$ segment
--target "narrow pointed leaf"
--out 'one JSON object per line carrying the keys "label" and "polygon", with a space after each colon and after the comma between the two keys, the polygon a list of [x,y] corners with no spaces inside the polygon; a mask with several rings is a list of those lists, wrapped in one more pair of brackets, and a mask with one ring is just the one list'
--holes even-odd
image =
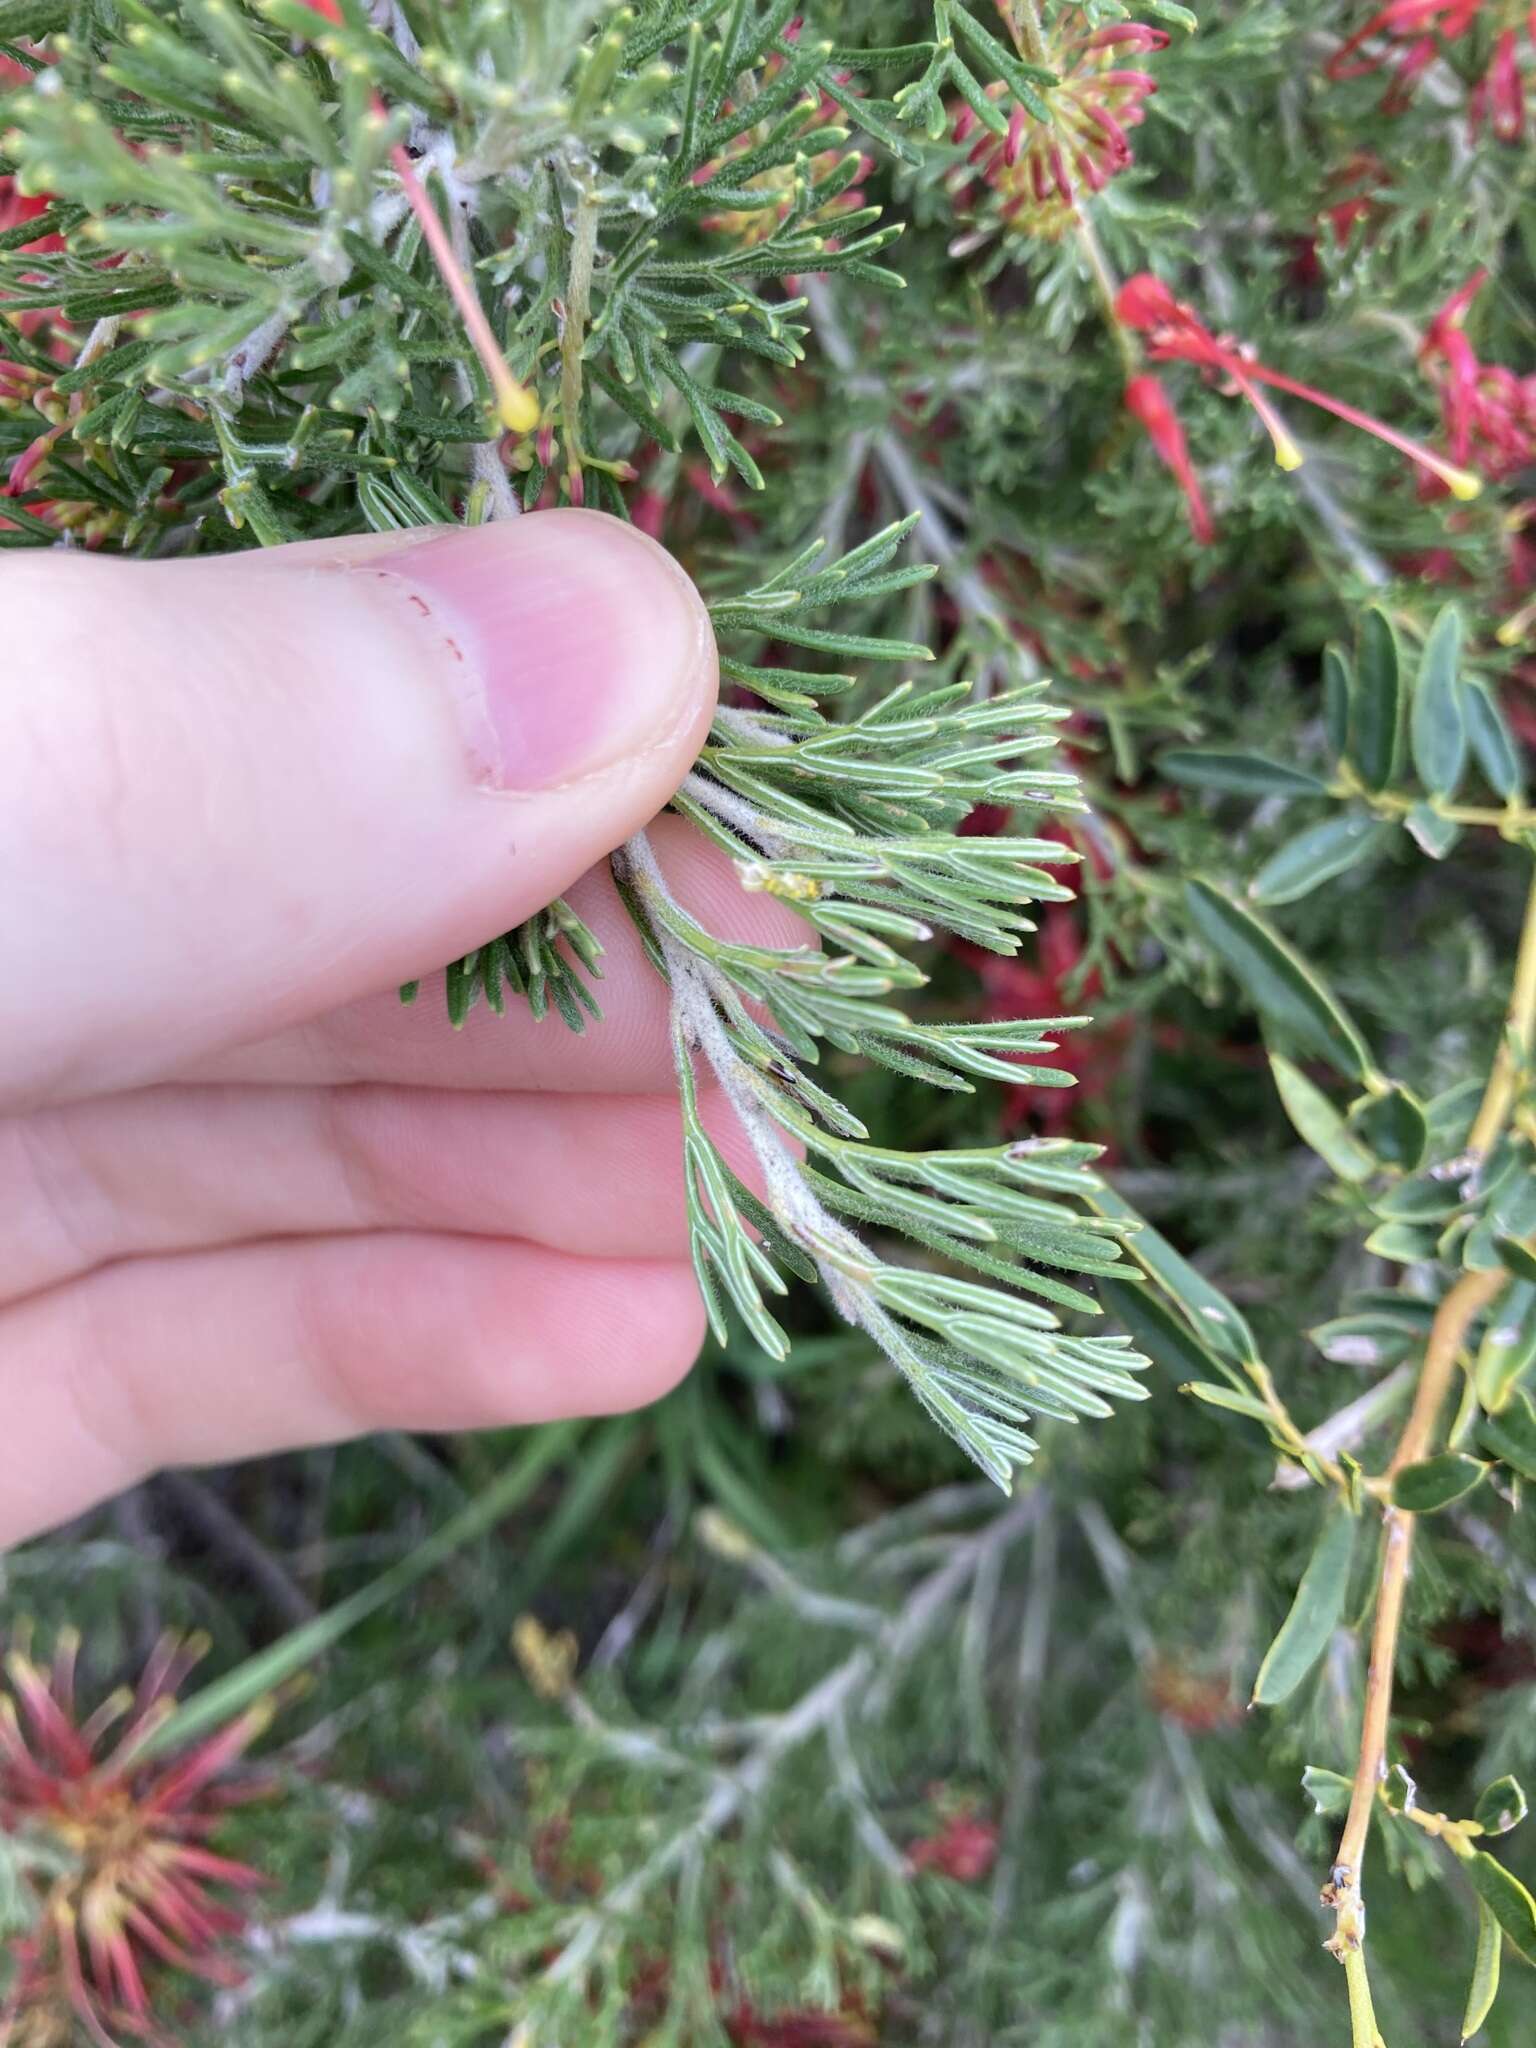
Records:
{"label": "narrow pointed leaf", "polygon": [[1284,1109],[1299,1136],[1342,1180],[1362,1182],[1378,1170],[1378,1162],[1350,1128],[1344,1117],[1299,1068],[1279,1054],[1270,1054],[1270,1065]]}
{"label": "narrow pointed leaf", "polygon": [[1256,1705],[1274,1706],[1291,1696],[1320,1658],[1342,1616],[1347,1593],[1357,1523],[1344,1507],[1330,1509],[1283,1625],[1264,1658],[1255,1681],[1253,1700]]}
{"label": "narrow pointed leaf", "polygon": [[1493,2007],[1498,1993],[1503,1934],[1498,1920],[1486,1901],[1478,1896],[1478,1935],[1473,1972],[1461,2029],[1461,2038],[1464,2044],[1481,2029]]}
{"label": "narrow pointed leaf", "polygon": [[1480,1851],[1472,1854],[1465,1866],[1478,1897],[1487,1905],[1506,1937],[1527,1962],[1536,1963],[1536,1901],[1520,1881],[1492,1856]]}
{"label": "narrow pointed leaf", "polygon": [[1259,1356],[1251,1330],[1238,1310],[1121,1197],[1105,1185],[1087,1199],[1099,1215],[1139,1225],[1126,1240],[1126,1250],[1188,1321],[1200,1348],[1238,1366]]}
{"label": "narrow pointed leaf", "polygon": [[1244,795],[1317,796],[1327,794],[1327,784],[1312,774],[1256,753],[1214,750],[1168,750],[1159,756],[1157,766],[1169,779],[1184,786]]}
{"label": "narrow pointed leaf", "polygon": [[1496,697],[1480,679],[1468,679],[1464,686],[1463,701],[1471,751],[1479,769],[1493,790],[1508,802],[1519,796],[1522,784],[1519,753]]}
{"label": "narrow pointed leaf", "polygon": [[1371,1056],[1355,1024],[1313,968],[1269,926],[1208,882],[1195,879],[1185,885],[1185,898],[1194,924],[1268,1022],[1296,1048],[1318,1054],[1343,1073],[1363,1081],[1372,1070]]}
{"label": "narrow pointed leaf", "polygon": [[1388,787],[1396,777],[1402,757],[1403,705],[1400,652],[1393,626],[1384,613],[1374,608],[1367,612],[1361,630],[1354,687],[1350,705],[1349,754],[1366,787],[1375,791]]}
{"label": "narrow pointed leaf", "polygon": [[1264,905],[1279,905],[1301,899],[1324,882],[1349,870],[1395,837],[1397,827],[1361,811],[1332,818],[1310,827],[1285,844],[1263,865],[1248,887],[1249,900]]}

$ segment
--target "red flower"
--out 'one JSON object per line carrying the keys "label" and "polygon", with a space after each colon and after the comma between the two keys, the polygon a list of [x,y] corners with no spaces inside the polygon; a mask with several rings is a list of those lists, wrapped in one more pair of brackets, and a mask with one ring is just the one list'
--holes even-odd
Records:
{"label": "red flower", "polygon": [[1536,455],[1536,376],[1521,377],[1500,366],[1481,363],[1464,329],[1467,314],[1487,279],[1487,270],[1479,270],[1446,301],[1431,323],[1420,349],[1419,361],[1438,388],[1449,450],[1457,463],[1474,465],[1493,481],[1501,480],[1526,466]]}
{"label": "red flower", "polygon": [[1215,537],[1213,524],[1189,455],[1182,425],[1159,380],[1147,372],[1132,377],[1125,386],[1125,404],[1147,433],[1158,456],[1178,481],[1185,498],[1191,529],[1198,544],[1209,545]]}
{"label": "red flower", "polygon": [[734,2048],[874,2048],[876,2038],[865,2019],[857,2014],[851,2016],[822,2012],[792,2012],[769,2017],[758,2014],[754,2007],[744,2004],[726,2019],[726,2032]]}
{"label": "red flower", "polygon": [[252,1793],[253,1787],[218,1783],[271,1721],[272,1703],[258,1704],[197,1745],[171,1757],[146,1759],[142,1751],[173,1710],[175,1691],[205,1650],[202,1641],[165,1636],[151,1657],[135,1692],[123,1687],[82,1721],[76,1714],[74,1679],[79,1636],[67,1630],[58,1637],[50,1669],[43,1669],[20,1647],[4,1658],[11,1693],[0,1692],[0,1829],[9,1837],[32,1834],[68,1859],[68,1868],[48,1886],[33,1925],[10,1942],[15,1978],[0,2014],[0,2041],[21,2024],[23,2041],[64,2046],[78,2025],[98,2048],[116,2048],[113,2030],[149,2042],[168,2042],[152,2011],[148,1980],[165,1966],[223,1985],[240,1980],[220,1950],[244,1924],[244,1913],[211,1895],[210,1886],[244,1892],[264,1882],[259,1872],[215,1854],[204,1844],[224,1809]]}
{"label": "red flower", "polygon": [[1517,143],[1523,137],[1525,106],[1525,81],[1517,56],[1517,37],[1514,28],[1504,28],[1496,40],[1494,56],[1486,72],[1474,88],[1469,105],[1469,120],[1474,135],[1486,125],[1497,141]]}
{"label": "red flower", "polygon": [[908,1864],[913,1871],[933,1869],[958,1882],[974,1884],[986,1879],[995,1861],[1000,1837],[996,1823],[978,1818],[973,1811],[963,1810],[952,1815],[935,1834],[913,1843],[907,1853]]}
{"label": "red flower", "polygon": [[1128,279],[1117,296],[1116,313],[1122,324],[1145,335],[1148,352],[1154,361],[1184,360],[1226,379],[1231,389],[1248,401],[1271,437],[1278,465],[1287,470],[1299,467],[1303,456],[1279,415],[1257,386],[1268,385],[1326,410],[1396,449],[1437,478],[1458,498],[1471,499],[1481,490],[1479,479],[1446,463],[1430,451],[1354,407],[1261,364],[1250,349],[1230,338],[1216,337],[1189,305],[1176,300],[1169,288],[1149,272]]}
{"label": "red flower", "polygon": [[[1438,56],[1444,44],[1460,40],[1472,29],[1481,14],[1484,0],[1389,0],[1335,52],[1325,69],[1334,80],[1363,76],[1380,69],[1388,60],[1392,45],[1402,46],[1382,106],[1387,113],[1401,112],[1410,100],[1418,78]],[[1474,136],[1486,126],[1498,141],[1519,142],[1524,132],[1525,80],[1518,61],[1516,29],[1505,26],[1496,37],[1493,60],[1474,89],[1469,104],[1469,126]],[[1363,55],[1357,54],[1381,38],[1389,48]],[[1536,25],[1528,24],[1528,34],[1536,42]]]}
{"label": "red flower", "polygon": [[[967,103],[957,107],[951,137],[958,144],[980,132],[967,160],[951,177],[948,185],[958,204],[977,217],[975,224],[951,246],[953,255],[968,254],[998,232],[1013,230],[1048,239],[1060,237],[1075,217],[1079,190],[1097,192],[1133,162],[1127,131],[1143,122],[1145,101],[1156,89],[1156,81],[1146,71],[1120,68],[1123,52],[1159,52],[1170,40],[1165,32],[1137,22],[1121,22],[1054,35],[1046,59],[1059,78],[1051,93],[1052,122],[1042,124],[1016,103],[1010,108],[1006,135],[994,134]],[[990,99],[1002,100],[1007,90],[1000,81],[987,88]]]}

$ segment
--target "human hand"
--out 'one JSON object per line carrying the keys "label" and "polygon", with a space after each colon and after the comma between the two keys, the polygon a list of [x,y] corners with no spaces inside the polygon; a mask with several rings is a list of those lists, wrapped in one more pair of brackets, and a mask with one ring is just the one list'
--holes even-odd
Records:
{"label": "human hand", "polygon": [[[579,876],[657,812],[686,772],[707,730],[718,678],[707,614],[686,576],[652,543],[604,515],[564,510],[470,531],[378,536],[155,565],[60,552],[11,554],[0,569],[6,676],[0,698],[0,1396],[0,1542],[57,1522],[164,1464],[216,1461],[383,1428],[456,1429],[626,1408],[656,1398],[690,1365],[703,1331],[687,1240],[664,992],[604,874]],[[430,994],[402,1009],[395,985],[505,929],[565,893],[605,944],[602,1022],[578,1039],[560,1023],[476,1013],[456,1036]],[[671,819],[655,839],[676,886],[718,930],[793,944],[782,910],[739,891],[727,863]]]}

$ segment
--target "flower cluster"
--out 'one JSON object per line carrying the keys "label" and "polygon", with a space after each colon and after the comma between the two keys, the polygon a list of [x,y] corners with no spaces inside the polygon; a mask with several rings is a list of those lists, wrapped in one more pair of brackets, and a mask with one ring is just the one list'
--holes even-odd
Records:
{"label": "flower cluster", "polygon": [[[1480,479],[1351,405],[1263,365],[1251,347],[1212,332],[1189,305],[1176,299],[1167,286],[1150,273],[1140,273],[1123,284],[1116,298],[1116,316],[1124,327],[1142,336],[1151,360],[1193,362],[1250,405],[1270,436],[1279,467],[1291,471],[1302,465],[1302,452],[1261,385],[1278,390],[1331,413],[1401,452],[1458,499],[1472,499],[1481,489]],[[1206,543],[1211,537],[1211,524],[1176,416],[1156,380],[1140,374],[1127,381],[1126,405],[1147,430],[1155,449],[1183,488],[1196,538]]]}
{"label": "flower cluster", "polygon": [[[1046,60],[1060,80],[1051,91],[1052,121],[1043,125],[1016,102],[1009,108],[1006,134],[993,133],[968,103],[958,106],[950,130],[957,145],[976,138],[967,158],[951,175],[949,188],[957,206],[973,223],[951,246],[954,255],[967,255],[1000,232],[1020,233],[1048,240],[1058,239],[1076,219],[1080,191],[1099,192],[1133,161],[1127,131],[1143,121],[1145,100],[1157,87],[1149,72],[1122,66],[1126,55],[1159,52],[1170,40],[1165,32],[1137,22],[1117,22],[1090,29],[1076,22],[1051,40]],[[987,89],[992,100],[1004,99],[1007,89],[998,81]]]}
{"label": "flower cluster", "polygon": [[120,1688],[83,1720],[77,1713],[74,1681],[80,1637],[63,1630],[46,1668],[19,1645],[4,1658],[10,1692],[0,1692],[0,1829],[11,1841],[33,1842],[64,1869],[46,1882],[33,1923],[11,1943],[12,1983],[0,2011],[0,2040],[14,2048],[69,2048],[80,2029],[99,2048],[114,2048],[118,2037],[167,2042],[152,2009],[149,1978],[163,1965],[221,1985],[240,1978],[222,1950],[246,1916],[208,1888],[244,1893],[264,1882],[256,1870],[212,1852],[206,1841],[227,1808],[260,1789],[252,1779],[229,1781],[225,1775],[271,1721],[272,1704],[260,1702],[190,1749],[164,1759],[145,1757],[146,1747],[174,1710],[176,1692],[207,1647],[203,1639],[162,1638],[134,1689]]}
{"label": "flower cluster", "polygon": [[[1327,66],[1328,77],[1337,80],[1375,73],[1395,57],[1383,105],[1384,112],[1401,112],[1408,103],[1420,76],[1449,43],[1462,41],[1480,22],[1486,13],[1485,0],[1389,0],[1334,53]],[[1469,127],[1474,135],[1486,131],[1502,142],[1516,143],[1524,137],[1526,80],[1520,61],[1518,28],[1507,22],[1495,33],[1492,58],[1474,87],[1469,104]],[[1536,43],[1535,9],[1526,24],[1528,38]]]}
{"label": "flower cluster", "polygon": [[1487,271],[1479,270],[1447,300],[1428,327],[1420,351],[1419,362],[1438,390],[1449,452],[1456,463],[1471,468],[1490,481],[1503,481],[1536,460],[1536,375],[1519,376],[1505,367],[1481,362],[1464,328],[1470,308],[1487,281]]}

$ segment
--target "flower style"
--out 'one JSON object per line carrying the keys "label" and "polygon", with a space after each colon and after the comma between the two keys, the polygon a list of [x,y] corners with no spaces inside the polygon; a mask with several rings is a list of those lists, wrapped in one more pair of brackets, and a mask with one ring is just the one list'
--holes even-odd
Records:
{"label": "flower style", "polygon": [[[1400,48],[1383,103],[1383,112],[1398,113],[1407,105],[1419,77],[1446,45],[1467,36],[1484,12],[1485,0],[1390,0],[1340,46],[1326,66],[1328,78],[1336,80],[1368,75],[1387,63],[1392,45]],[[1525,122],[1525,78],[1519,61],[1517,29],[1507,23],[1496,34],[1493,57],[1473,91],[1469,105],[1469,128],[1475,136],[1486,128],[1499,142],[1517,142],[1523,138]],[[1536,43],[1536,13],[1526,24],[1529,38]],[[1383,40],[1389,48],[1373,51],[1371,47]]]}
{"label": "flower style", "polygon": [[[1051,93],[1052,121],[1048,125],[1033,119],[1022,105],[1011,106],[1006,135],[993,134],[968,103],[957,108],[950,133],[957,144],[978,136],[966,161],[951,176],[949,189],[959,207],[975,217],[975,224],[952,244],[951,254],[966,255],[1001,231],[1022,233],[1049,240],[1059,239],[1076,218],[1079,191],[1098,192],[1133,162],[1127,131],[1144,120],[1144,103],[1157,84],[1147,71],[1121,68],[1125,54],[1159,52],[1170,40],[1165,32],[1137,22],[1120,22],[1053,37],[1046,58],[1060,80]],[[1007,90],[999,81],[988,88],[988,97],[999,100]]]}
{"label": "flower style", "polygon": [[[1188,361],[1225,380],[1225,387],[1246,399],[1271,437],[1278,466],[1291,471],[1302,464],[1302,452],[1260,386],[1268,386],[1328,411],[1401,452],[1459,499],[1470,500],[1482,489],[1479,479],[1374,418],[1320,390],[1293,380],[1261,363],[1251,348],[1209,330],[1190,306],[1177,300],[1167,286],[1150,273],[1140,273],[1123,284],[1116,298],[1116,316],[1124,326],[1143,335],[1152,361]],[[1150,410],[1164,436],[1159,452],[1172,468],[1173,438],[1144,391],[1130,404]]]}
{"label": "flower style", "polygon": [[69,1863],[47,1886],[35,1922],[10,1944],[14,1978],[0,2012],[0,2043],[9,2048],[69,2048],[80,2028],[96,2048],[115,2048],[118,2035],[161,2044],[171,2038],[155,2022],[147,1976],[162,1965],[223,1985],[239,1981],[239,1973],[219,1951],[246,1916],[209,1892],[212,1885],[244,1893],[266,1881],[256,1870],[213,1853],[204,1843],[225,1809],[259,1789],[252,1782],[218,1783],[273,1718],[271,1702],[258,1703],[199,1744],[167,1759],[144,1757],[145,1746],[174,1710],[176,1691],[206,1649],[205,1639],[164,1636],[150,1657],[135,1691],[123,1686],[82,1721],[74,1702],[78,1633],[62,1630],[47,1668],[18,1646],[3,1661],[10,1692],[0,1692],[0,1829],[13,1840],[31,1837]]}

